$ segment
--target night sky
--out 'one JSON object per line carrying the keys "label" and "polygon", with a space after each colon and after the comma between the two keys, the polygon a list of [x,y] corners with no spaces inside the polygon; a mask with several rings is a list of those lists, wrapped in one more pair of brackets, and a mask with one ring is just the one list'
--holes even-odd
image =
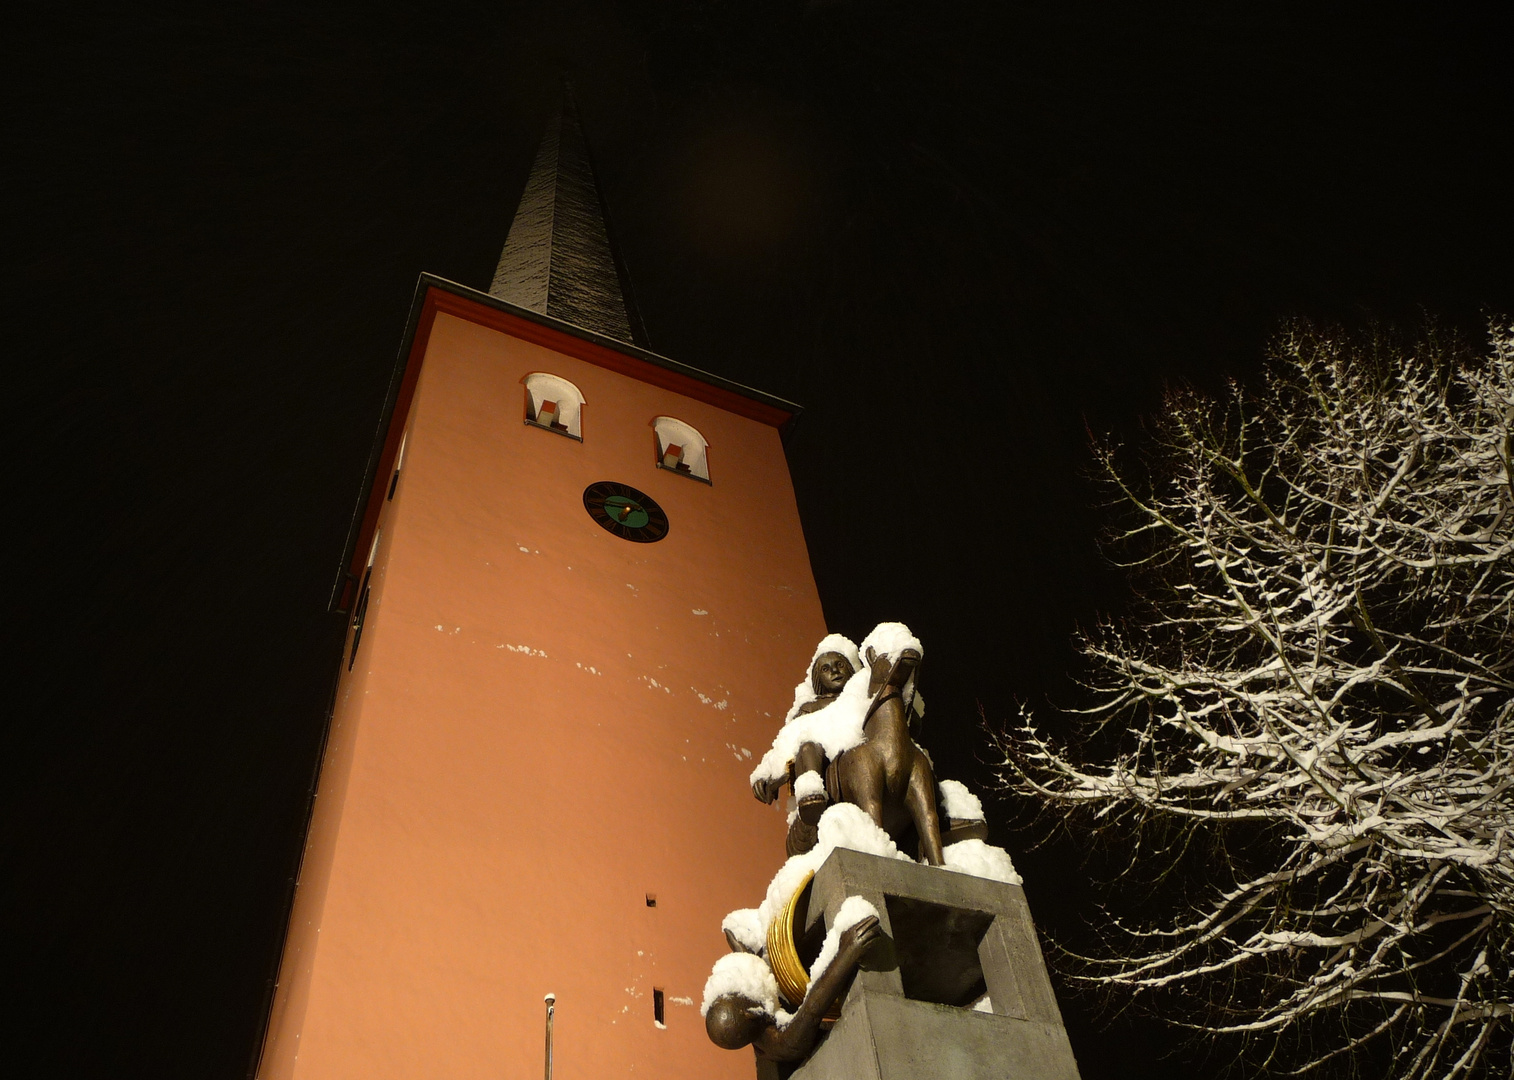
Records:
{"label": "night sky", "polygon": [[[1025,700],[1055,729],[1060,706],[1075,705],[1073,630],[1124,603],[1123,582],[1099,556],[1097,492],[1087,481],[1089,431],[1135,441],[1171,381],[1253,380],[1282,320],[1439,327],[1477,339],[1489,315],[1514,314],[1514,104],[1507,59],[1510,23],[1365,3],[1290,15],[1236,3],[1113,12],[1062,3],[453,3],[411,9],[279,3],[104,9],[27,4],[7,17],[5,241],[9,583],[3,634],[12,669],[1,818],[10,1060],[54,1077],[242,1078],[258,1042],[344,626],[325,606],[418,273],[486,288],[562,73],[573,79],[617,237],[655,351],[804,404],[788,456],[830,627],[859,639],[877,620],[905,620],[926,644],[927,741],[943,777],[988,781],[979,713],[1000,722]],[[1062,1005],[1085,1078],[1212,1076],[1224,1059],[1184,1050],[1147,1020],[1107,1019],[1063,989]],[[1008,802],[989,802],[995,840],[1017,858],[1041,929],[1073,942],[1097,912],[1079,850],[1029,849]],[[533,1075],[534,1063],[501,1063],[501,1076]]]}

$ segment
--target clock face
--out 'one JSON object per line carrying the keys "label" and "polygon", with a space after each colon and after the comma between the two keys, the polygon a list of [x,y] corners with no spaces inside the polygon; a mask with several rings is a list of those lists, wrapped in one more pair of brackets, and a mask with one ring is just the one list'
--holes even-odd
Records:
{"label": "clock face", "polygon": [[583,493],[583,502],[588,513],[602,528],[624,539],[648,544],[663,539],[669,532],[668,518],[661,507],[647,495],[627,485],[612,481],[601,481],[590,485]]}

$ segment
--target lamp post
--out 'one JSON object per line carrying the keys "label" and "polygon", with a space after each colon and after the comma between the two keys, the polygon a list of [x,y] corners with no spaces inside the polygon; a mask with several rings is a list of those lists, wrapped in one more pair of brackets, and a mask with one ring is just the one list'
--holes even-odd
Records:
{"label": "lamp post", "polygon": [[545,1023],[545,1080],[552,1080],[553,1074],[553,1025],[555,1009],[555,994],[549,992],[545,997],[546,1012]]}

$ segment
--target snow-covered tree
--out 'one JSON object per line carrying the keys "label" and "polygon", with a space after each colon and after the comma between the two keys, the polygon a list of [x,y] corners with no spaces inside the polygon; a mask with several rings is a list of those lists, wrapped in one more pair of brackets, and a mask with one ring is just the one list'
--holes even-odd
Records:
{"label": "snow-covered tree", "polygon": [[1191,390],[1170,394],[1142,468],[1108,445],[1096,452],[1117,509],[1107,551],[1131,572],[1138,599],[1132,615],[1083,636],[1089,708],[1073,716],[1070,739],[1057,738],[1028,714],[997,735],[1005,784],[1036,801],[1053,822],[1122,851],[1124,881],[1158,885],[1120,919],[1117,888],[1107,904],[1102,947],[1073,965],[1074,977],[1141,996],[1180,1024],[1238,1036],[1268,1070],[1326,1073],[1356,1069],[1411,1080],[1514,1072],[1514,486],[1514,331],[1496,326],[1482,355],[1451,347],[1356,344],[1302,326],[1282,335],[1263,389],[1216,403]]}

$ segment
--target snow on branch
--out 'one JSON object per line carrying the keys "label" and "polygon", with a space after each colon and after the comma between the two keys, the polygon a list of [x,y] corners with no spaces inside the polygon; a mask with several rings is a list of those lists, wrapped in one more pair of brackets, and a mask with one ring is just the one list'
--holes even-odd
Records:
{"label": "snow on branch", "polygon": [[1056,824],[1133,850],[1126,873],[1139,878],[1202,861],[1200,881],[1159,916],[1105,926],[1106,951],[1082,959],[1078,977],[1149,998],[1183,1023],[1255,1042],[1269,1067],[1307,1071],[1380,1053],[1384,1075],[1411,1080],[1479,1075],[1510,1067],[1514,982],[1514,476],[1514,331],[1495,326],[1487,354],[1475,358],[1428,345],[1414,353],[1382,342],[1359,346],[1300,327],[1283,335],[1261,392],[1216,403],[1186,389],[1170,394],[1143,475],[1112,445],[1095,451],[1118,517],[1106,551],[1129,570],[1140,600],[1133,616],[1085,634],[1087,708],[1073,718],[1074,741],[1055,737],[1028,713],[996,734],[1005,785],[1035,800]]}

